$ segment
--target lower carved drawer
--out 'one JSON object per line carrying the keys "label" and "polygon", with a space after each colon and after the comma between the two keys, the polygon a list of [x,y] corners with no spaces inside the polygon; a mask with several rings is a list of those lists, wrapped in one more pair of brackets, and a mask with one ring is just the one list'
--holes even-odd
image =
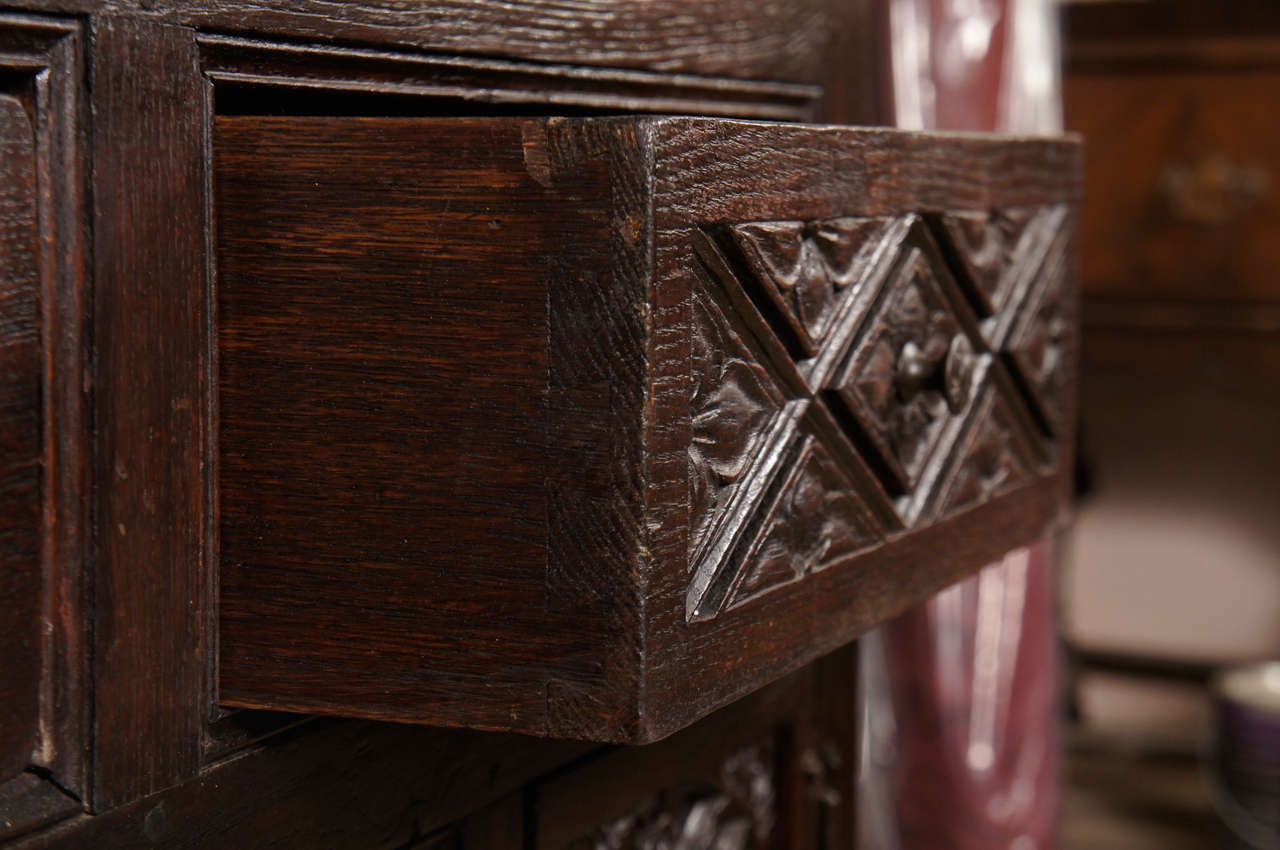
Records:
{"label": "lower carved drawer", "polygon": [[220,603],[219,697],[222,703],[613,741],[655,740],[830,650],[963,574],[1042,534],[1062,510],[1070,455],[1077,317],[1071,255],[1080,153],[1071,139],[1020,140],[675,118],[298,119],[223,117],[215,125],[217,471]]}

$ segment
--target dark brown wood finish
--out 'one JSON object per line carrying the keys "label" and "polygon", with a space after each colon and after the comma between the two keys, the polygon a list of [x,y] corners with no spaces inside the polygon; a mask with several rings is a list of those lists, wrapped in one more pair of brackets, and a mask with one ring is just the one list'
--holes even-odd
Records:
{"label": "dark brown wood finish", "polygon": [[339,46],[264,41],[260,39],[206,33],[198,37],[203,70],[219,89],[221,111],[271,111],[334,114],[345,108],[381,115],[379,96],[390,98],[394,111],[416,114],[456,114],[520,109],[535,112],[575,110],[711,114],[789,120],[817,117],[822,88],[812,85],[504,60],[435,55]]}
{"label": "dark brown wood finish", "polygon": [[[880,36],[870,3],[815,0],[685,6],[663,2],[360,4],[0,0],[4,304],[27,317],[0,330],[5,367],[0,442],[26,476],[3,520],[4,556],[39,550],[5,575],[3,706],[8,781],[0,783],[0,843],[44,847],[530,847],[568,822],[574,787],[642,807],[676,799],[698,777],[720,780],[737,753],[773,748],[777,846],[847,846],[852,839],[853,652],[843,651],[651,750],[606,750],[490,733],[440,730],[217,707],[218,571],[224,559],[262,544],[321,582],[326,561],[253,534],[253,523],[276,522],[310,547],[327,538],[352,562],[389,564],[349,586],[330,637],[354,630],[382,639],[425,615],[451,627],[435,645],[451,663],[434,695],[463,723],[470,705],[497,727],[616,739],[664,735],[847,639],[853,632],[1037,528],[1059,505],[1049,480],[900,540],[894,558],[865,560],[871,579],[829,584],[829,569],[688,622],[688,585],[655,567],[680,531],[648,523],[645,502],[690,489],[678,451],[660,453],[662,410],[681,409],[676,351],[659,350],[691,323],[679,304],[650,310],[661,255],[653,251],[658,123],[585,122],[493,140],[477,135],[467,149],[406,133],[398,157],[371,134],[360,154],[337,160],[338,141],[318,139],[335,166],[316,178],[346,187],[284,221],[261,210],[214,230],[214,126],[275,114],[282,149],[313,116],[516,116],[683,113],[757,119],[875,121]],[[285,463],[293,445],[251,470],[220,449],[278,421],[236,420],[255,388],[278,387],[278,401],[301,404],[305,388],[343,379],[336,335],[379,364],[375,376],[439,390],[419,409],[408,390],[301,409],[326,417],[382,417],[388,450],[422,446],[424,414],[468,422],[468,440],[435,430],[462,501],[441,490],[422,501],[426,467],[397,469],[399,489],[363,476],[292,516],[246,510],[253,500],[227,501],[228,483]],[[344,311],[373,297],[382,313],[383,339],[332,316],[309,327],[315,351],[337,355],[292,384],[244,351],[219,366],[220,335],[244,317]],[[968,166],[920,152],[915,165],[938,173],[910,185],[930,240],[936,213],[1022,203],[999,176],[1007,165],[1023,176],[1071,166],[1053,148],[976,168],[995,193],[953,194]],[[899,160],[870,145],[859,177],[794,167],[823,149],[775,150],[795,196],[906,189]],[[726,226],[768,224],[785,211],[761,208],[688,220],[681,269],[704,287],[717,273],[691,235],[727,251],[730,276],[750,271],[723,241]],[[394,669],[404,698],[421,699],[422,645],[409,641],[345,659],[361,700],[377,688],[377,670]],[[461,566],[425,595],[408,541],[443,544]],[[389,225],[379,253],[319,233],[327,215]],[[681,198],[672,209],[727,209],[756,166]],[[425,371],[393,353],[402,342],[456,346],[471,359]],[[829,632],[796,650],[821,593],[856,593],[855,613],[814,621]],[[491,640],[459,653],[455,639],[498,635],[508,624],[537,625],[537,653]],[[358,457],[376,443],[322,432],[302,414],[292,420],[317,444]],[[250,285],[264,270],[289,267],[297,299],[272,301]],[[297,672],[323,631],[269,652]],[[329,474],[295,455],[295,500]],[[492,388],[477,407],[447,401],[459,382]],[[452,304],[399,336],[427,295]],[[836,465],[807,461],[819,481],[850,475],[847,454]],[[280,681],[329,689],[336,666]],[[398,523],[402,552],[361,534]],[[336,493],[368,492],[356,515],[342,514]],[[449,197],[429,175],[457,178],[449,213],[430,213]],[[465,503],[488,518],[451,524],[444,514]],[[258,268],[226,262],[229,243],[262,260]],[[309,328],[295,322],[254,342],[273,345]],[[672,368],[673,383],[644,385],[659,360]],[[466,264],[502,267],[502,274],[458,274],[464,247]],[[947,253],[944,286],[969,285]],[[418,177],[404,180],[405,151],[418,145]],[[842,422],[799,422],[837,440]],[[513,693],[524,693],[516,721],[499,708]],[[365,197],[364,220],[351,214],[345,191]],[[399,571],[399,600],[374,587]],[[1068,179],[1026,200],[1070,195]],[[422,607],[451,587],[459,606]],[[603,815],[568,840],[609,831]],[[252,381],[221,398],[220,376]],[[1027,378],[1013,393],[1060,392]],[[496,659],[505,668],[485,682],[473,673]],[[533,208],[550,201],[565,217],[537,218]],[[772,315],[756,317],[752,332],[775,333]],[[925,382],[950,360],[923,359]],[[687,647],[655,653],[653,636]],[[319,599],[297,595],[298,609],[316,612]],[[955,548],[950,566],[933,563],[938,551]],[[959,141],[960,160],[982,151]],[[519,177],[495,192],[494,176]],[[515,533],[484,535],[505,521]]]}
{"label": "dark brown wood finish", "polygon": [[744,0],[692,6],[673,0],[590,0],[570,10],[552,0],[521,0],[511,3],[446,0],[427,6],[384,3],[364,3],[344,7],[340,15],[318,0],[209,2],[205,0],[171,0],[150,6],[128,0],[108,5],[114,12],[142,9],[163,20],[218,31],[266,33],[303,39],[388,44],[416,49],[467,55],[494,55],[582,65],[650,69],[671,72],[812,83],[822,82],[833,6],[825,0],[775,0],[766,4]]}
{"label": "dark brown wood finish", "polygon": [[203,562],[206,542],[205,383],[210,347],[206,340],[203,140],[199,131],[203,97],[194,40],[188,31],[137,18],[105,16],[94,20],[94,118],[95,296],[98,550],[94,594],[95,771],[93,805],[106,809],[194,775],[199,766],[201,734],[208,714],[205,617],[212,601]]}
{"label": "dark brown wood finish", "polygon": [[[1011,142],[702,120],[382,119],[276,119],[219,117],[214,141],[218,254],[221,642],[219,700],[232,705],[337,713],[602,740],[655,740],[802,664],[1045,528],[1056,516],[1067,440],[1054,450],[1000,359],[1024,310],[1040,316],[1039,299],[1071,303],[1057,258],[1074,194],[1075,147],[1058,142]],[[820,222],[764,228],[784,260],[820,282],[836,272],[805,266],[814,228],[844,275],[807,350],[786,351],[797,324],[766,321],[714,241],[724,222]],[[923,222],[911,212],[1026,208],[1043,209],[1010,245],[1002,307],[980,328]],[[1049,362],[1043,339],[1026,385],[1059,412],[1069,407],[1073,306],[1064,306]],[[879,477],[898,451],[911,453],[909,479]],[[922,370],[907,388],[892,372],[915,350]],[[828,504],[780,507],[815,491]],[[974,545],[956,544],[957,513]],[[769,310],[802,309],[776,298]]]}
{"label": "dark brown wood finish", "polygon": [[0,656],[0,784],[26,769],[36,739],[39,715],[41,604],[41,406],[40,307],[37,250],[35,139],[21,103],[9,95],[0,95],[0,230],[0,390],[0,415],[5,423],[0,464],[0,639],[5,649]]}
{"label": "dark brown wood finish", "polygon": [[86,815],[15,844],[21,848],[57,847],[102,850],[147,847],[184,848],[237,848],[323,847],[335,850],[388,850],[408,846],[585,753],[584,745],[524,739],[511,736],[361,722],[323,722],[305,731],[287,733],[231,759],[211,765],[203,775],[167,791],[97,815]]}
{"label": "dark brown wood finish", "polygon": [[0,481],[0,631],[0,839],[22,833],[80,810],[87,769],[83,754],[86,729],[83,585],[82,572],[88,533],[85,394],[84,279],[81,123],[83,72],[80,31],[76,24],[37,16],[0,14],[0,279],[3,289],[0,301]]}
{"label": "dark brown wood finish", "polygon": [[[102,815],[81,817],[14,845],[18,847],[120,848],[146,846],[196,848],[323,846],[327,848],[386,848],[423,845],[474,848],[559,848],[608,827],[636,807],[705,781],[726,779],[724,767],[736,757],[748,775],[771,785],[769,806],[776,829],[790,828],[793,839],[768,844],[798,848],[847,846],[853,832],[830,833],[833,823],[851,823],[853,796],[834,797],[813,768],[822,757],[803,742],[846,738],[854,728],[850,702],[854,651],[847,649],[654,747],[602,749],[564,742],[539,741],[515,736],[364,722],[316,721],[311,730],[290,732],[211,768],[204,777]],[[775,768],[768,776],[749,772],[766,757]],[[729,771],[728,780],[739,789],[744,771]]]}

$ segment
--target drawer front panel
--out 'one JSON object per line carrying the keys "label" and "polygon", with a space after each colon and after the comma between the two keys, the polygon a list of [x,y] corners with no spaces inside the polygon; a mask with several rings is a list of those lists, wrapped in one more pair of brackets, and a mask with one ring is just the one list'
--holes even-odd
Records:
{"label": "drawer front panel", "polygon": [[1068,121],[1089,139],[1088,197],[1101,199],[1082,228],[1083,277],[1090,297],[1179,299],[1272,302],[1279,298],[1272,271],[1280,261],[1280,246],[1273,237],[1280,223],[1280,151],[1274,143],[1280,124],[1274,105],[1280,97],[1280,72],[1271,64],[1240,68],[1179,64],[1112,71],[1084,68],[1068,74],[1064,91]]}
{"label": "drawer front panel", "polygon": [[850,639],[928,592],[1041,533],[1059,512],[1070,445],[1075,313],[1069,261],[1078,154],[1072,142],[983,139],[694,119],[275,119],[219,118],[215,132],[221,551],[220,699],[226,703],[634,742],[662,736]]}

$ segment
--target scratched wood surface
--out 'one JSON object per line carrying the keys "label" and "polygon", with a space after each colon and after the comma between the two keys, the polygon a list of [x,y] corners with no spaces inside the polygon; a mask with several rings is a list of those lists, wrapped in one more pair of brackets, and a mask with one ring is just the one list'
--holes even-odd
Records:
{"label": "scratched wood surface", "polygon": [[[810,660],[1043,530],[1057,515],[1070,436],[1041,427],[1035,399],[1045,394],[1061,408],[1073,361],[1069,314],[1035,352],[1050,351],[1053,375],[1024,390],[999,356],[1015,318],[1059,269],[1044,258],[1067,238],[1065,206],[1074,200],[1076,147],[1063,141],[1002,141],[696,119],[224,119],[216,121],[221,701],[228,705],[323,712],[601,740],[657,739]],[[808,353],[789,350],[758,306],[759,282],[718,254],[713,231],[724,223],[800,221],[767,231],[784,266],[811,249],[809,231],[825,226],[827,252],[870,253],[834,294],[824,337]],[[1047,209],[995,247],[1010,290],[1005,311],[969,304],[980,289],[946,262],[924,220],[942,211],[981,211],[973,238],[1005,239],[1008,229],[990,209]],[[880,477],[903,451],[911,455],[909,479]],[[828,280],[821,263],[775,285],[795,289],[800,275]],[[720,263],[718,283],[704,281],[703,262]],[[874,220],[875,233],[847,222]],[[1055,306],[1074,290],[1057,286]]]}

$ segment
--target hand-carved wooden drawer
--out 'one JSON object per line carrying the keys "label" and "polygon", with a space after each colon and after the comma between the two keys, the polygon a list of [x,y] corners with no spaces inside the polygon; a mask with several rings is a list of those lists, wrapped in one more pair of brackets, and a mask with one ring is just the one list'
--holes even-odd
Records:
{"label": "hand-carved wooden drawer", "polygon": [[223,703],[616,741],[654,740],[824,653],[967,571],[1041,534],[1061,510],[1071,443],[1076,315],[1071,253],[1079,153],[1073,141],[944,136],[690,118],[450,119],[219,117],[215,125],[217,488],[220,613],[219,697]]}

